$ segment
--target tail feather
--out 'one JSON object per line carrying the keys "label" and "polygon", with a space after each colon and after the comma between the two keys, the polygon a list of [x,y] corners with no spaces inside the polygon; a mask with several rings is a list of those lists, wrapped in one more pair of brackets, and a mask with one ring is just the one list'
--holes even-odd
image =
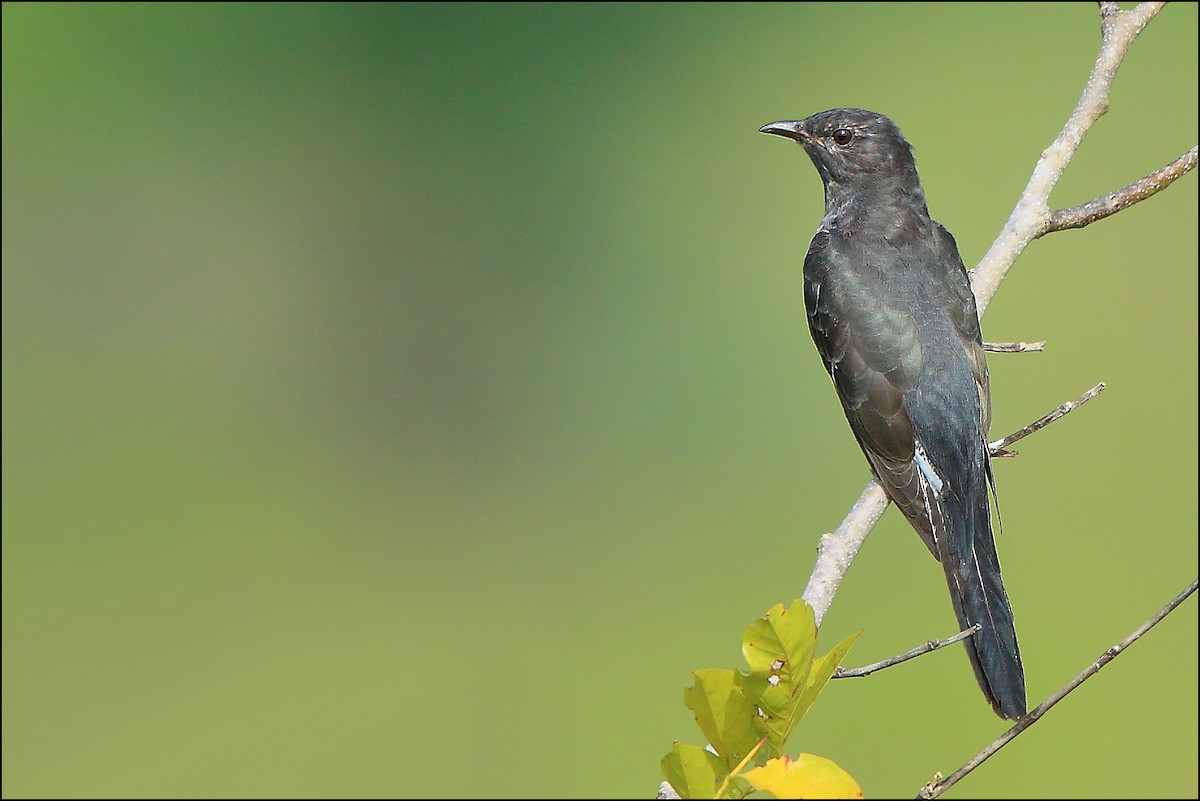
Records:
{"label": "tail feather", "polygon": [[976,501],[961,505],[953,496],[947,497],[947,514],[953,534],[938,538],[944,549],[941,558],[958,621],[963,628],[978,623],[982,627],[974,636],[965,641],[970,661],[980,687],[999,716],[1014,720],[1026,713],[1026,698],[1023,668],[1016,637],[1013,612],[1002,581],[999,562],[991,529],[986,488],[980,493],[971,493]]}

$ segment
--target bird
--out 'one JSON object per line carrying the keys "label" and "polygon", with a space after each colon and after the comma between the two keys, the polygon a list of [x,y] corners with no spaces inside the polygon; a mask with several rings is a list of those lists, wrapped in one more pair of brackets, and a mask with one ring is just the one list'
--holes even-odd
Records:
{"label": "bird", "polygon": [[877,480],[942,566],[960,627],[981,626],[964,644],[979,687],[999,717],[1016,720],[1026,713],[1025,681],[1012,608],[1002,580],[990,513],[995,487],[987,439],[991,415],[990,385],[976,302],[955,238],[930,215],[910,144],[890,118],[865,109],[837,107],[802,119],[771,122],[758,130],[797,141],[816,167],[824,186],[825,211],[805,256],[803,270],[804,300],[811,336],[834,386],[851,429]]}

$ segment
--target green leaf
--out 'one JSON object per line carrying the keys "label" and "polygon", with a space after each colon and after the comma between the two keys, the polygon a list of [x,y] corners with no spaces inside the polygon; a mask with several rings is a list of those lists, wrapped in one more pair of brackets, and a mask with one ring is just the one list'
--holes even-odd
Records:
{"label": "green leaf", "polygon": [[736,684],[734,670],[706,669],[694,671],[695,684],[684,691],[684,703],[694,713],[697,724],[710,744],[724,760],[727,771],[737,765],[756,743],[759,736],[755,730],[756,704],[747,698]]}
{"label": "green leaf", "polygon": [[660,765],[663,775],[681,797],[685,799],[696,798],[713,798],[718,785],[727,772],[721,759],[704,748],[676,742],[671,751],[661,759]]}
{"label": "green leaf", "polygon": [[775,755],[782,755],[784,743],[804,712],[797,709],[797,700],[807,686],[816,638],[815,618],[812,609],[801,600],[796,600],[788,611],[780,604],[771,608],[764,617],[755,621],[746,628],[743,643],[743,653],[750,668],[750,675],[738,675],[737,682],[749,700],[756,704],[763,715],[755,719],[756,729],[768,737],[768,743]]}
{"label": "green leaf", "polygon": [[694,671],[694,684],[684,690],[684,704],[694,713],[697,724],[711,745],[711,750],[679,744],[662,760],[662,769],[669,782],[685,797],[711,797],[724,777],[756,747],[760,738],[766,736],[770,752],[781,757],[784,744],[831,677],[858,635],[849,636],[824,656],[813,658],[817,630],[812,609],[801,600],[796,600],[789,610],[778,604],[744,630],[743,651],[751,672],[711,669]]}
{"label": "green leaf", "polygon": [[802,684],[805,676],[793,674],[797,670],[803,670],[805,675],[813,653],[817,633],[813,611],[803,600],[796,600],[790,610],[785,610],[782,604],[777,604],[768,611],[765,617],[757,619],[746,628],[743,640],[743,654],[750,668],[751,675],[787,675],[795,680],[791,683]]}

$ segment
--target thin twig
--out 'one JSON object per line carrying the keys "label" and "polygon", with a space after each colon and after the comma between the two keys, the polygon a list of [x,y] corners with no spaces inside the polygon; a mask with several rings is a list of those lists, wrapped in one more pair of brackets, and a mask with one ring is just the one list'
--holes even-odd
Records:
{"label": "thin twig", "polygon": [[938,796],[985,761],[1015,737],[1040,719],[1048,710],[1090,678],[1175,609],[1197,589],[1198,581],[1194,581],[1156,614],[1119,643],[1106,651],[1082,672],[1040,705],[1014,723],[1012,727],[952,774],[944,779],[938,778],[923,787],[917,798],[930,799]]}
{"label": "thin twig", "polygon": [[1028,352],[1038,352],[1043,351],[1046,344],[1045,340],[1035,342],[1010,342],[994,343],[984,342],[983,347],[985,351],[994,352],[1015,353]]}
{"label": "thin twig", "polygon": [[1013,455],[1005,450],[1008,446],[1024,438],[1059,419],[1098,395],[1107,387],[1102,381],[1074,400],[1063,404],[1038,420],[999,440],[989,443],[989,449],[993,455]]}
{"label": "thin twig", "polygon": [[1076,206],[1051,212],[1045,228],[1038,235],[1069,229],[1082,227],[1116,213],[1161,191],[1180,177],[1196,167],[1198,159],[1198,147],[1194,146],[1175,161],[1117,191]]}
{"label": "thin twig", "polygon": [[930,640],[908,651],[878,662],[855,668],[836,668],[832,678],[847,678],[864,677],[879,670],[899,664],[922,655],[942,648],[970,637],[980,630],[980,624],[976,624],[948,638],[941,640]]}

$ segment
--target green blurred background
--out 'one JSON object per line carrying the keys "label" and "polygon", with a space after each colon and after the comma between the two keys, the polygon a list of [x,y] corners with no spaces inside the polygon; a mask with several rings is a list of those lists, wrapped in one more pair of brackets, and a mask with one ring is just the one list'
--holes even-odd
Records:
{"label": "green blurred background", "polygon": [[[800,259],[823,209],[819,178],[799,149],[756,128],[844,104],[888,113],[913,141],[933,214],[955,233],[968,266],[980,259],[1080,92],[1099,43],[1095,4],[1065,4],[3,6],[3,795],[652,796],[671,741],[703,742],[680,698],[694,668],[740,666],[741,627],[804,589],[818,535],[836,525],[869,476],[806,333],[800,287]],[[1049,695],[1183,588],[1197,573],[1197,181],[1191,174],[1163,194],[1093,227],[1036,241],[1017,264],[983,323],[990,340],[1048,339],[1043,355],[992,355],[995,430],[1003,435],[1104,379],[1110,391],[998,464],[1003,556],[1034,702]],[[1197,795],[1197,620],[1195,599],[955,790],[962,796]],[[833,684],[790,744],[837,760],[874,796],[912,795],[937,769],[948,773],[1001,731],[958,648],[861,681]],[[1064,207],[1116,188],[1174,159],[1197,140],[1197,6],[1171,3],[1134,46],[1098,123],[1053,196]],[[822,631],[827,645],[865,628],[849,662],[861,665],[955,630],[940,569],[901,518],[890,510],[851,571]]]}

